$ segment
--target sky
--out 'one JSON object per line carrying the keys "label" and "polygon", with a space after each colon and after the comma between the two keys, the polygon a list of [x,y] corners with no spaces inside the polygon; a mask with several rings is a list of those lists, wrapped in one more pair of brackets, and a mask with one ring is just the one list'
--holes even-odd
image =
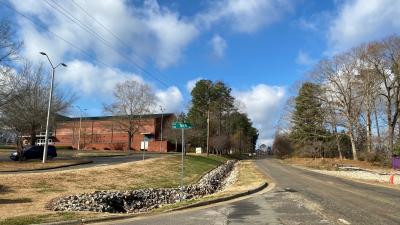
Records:
{"label": "sky", "polygon": [[[258,144],[271,144],[277,123],[287,99],[291,94],[291,87],[304,76],[318,61],[368,41],[380,39],[400,32],[400,1],[396,0],[189,0],[182,1],[162,0],[129,1],[123,0],[75,0],[71,1],[51,0],[0,0],[0,18],[12,22],[16,39],[23,41],[21,55],[34,63],[48,65],[47,59],[39,54],[40,50],[46,52],[54,63],[65,62],[68,68],[57,68],[56,75],[57,87],[77,94],[76,106],[87,109],[87,116],[103,115],[103,105],[112,102],[112,90],[116,84],[131,79],[150,84],[155,91],[158,105],[173,113],[187,110],[190,100],[190,92],[197,80],[206,79],[223,81],[231,87],[233,96],[240,101],[240,109],[248,115],[260,133]],[[70,116],[79,116],[78,110],[71,110]],[[159,111],[159,107],[155,107],[155,112]]]}

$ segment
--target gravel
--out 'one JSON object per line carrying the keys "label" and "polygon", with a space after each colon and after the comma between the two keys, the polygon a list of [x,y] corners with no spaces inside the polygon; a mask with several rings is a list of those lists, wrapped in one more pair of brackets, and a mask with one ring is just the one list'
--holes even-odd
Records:
{"label": "gravel", "polygon": [[377,172],[366,170],[358,170],[360,169],[355,170],[351,170],[347,169],[343,171],[337,171],[317,170],[312,170],[312,171],[324,174],[331,175],[339,177],[343,177],[353,179],[358,179],[362,180],[375,181],[385,183],[389,183],[390,176],[394,173],[394,184],[400,184],[400,174],[394,172],[391,174],[383,174],[379,172]]}
{"label": "gravel", "polygon": [[90,211],[116,213],[130,213],[145,212],[164,205],[176,203],[181,201],[200,197],[214,193],[235,182],[237,174],[237,169],[234,169],[237,161],[230,160],[205,175],[195,184],[179,188],[151,188],[128,191],[98,191],[63,197],[52,201],[49,208],[55,211]]}

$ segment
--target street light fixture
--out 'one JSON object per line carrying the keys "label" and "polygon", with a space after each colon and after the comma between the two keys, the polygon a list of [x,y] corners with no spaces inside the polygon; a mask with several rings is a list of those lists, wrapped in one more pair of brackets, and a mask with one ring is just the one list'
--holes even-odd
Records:
{"label": "street light fixture", "polygon": [[55,73],[55,69],[61,65],[62,66],[66,67],[68,66],[64,63],[60,63],[56,65],[58,66],[54,66],[51,61],[47,54],[44,52],[40,52],[40,54],[46,56],[51,66],[52,70],[52,75],[50,89],[48,105],[47,117],[46,124],[45,140],[45,144],[43,154],[43,161],[41,162],[45,163],[47,158],[48,146],[49,127],[50,114],[51,110],[51,106],[53,90],[53,86]]}

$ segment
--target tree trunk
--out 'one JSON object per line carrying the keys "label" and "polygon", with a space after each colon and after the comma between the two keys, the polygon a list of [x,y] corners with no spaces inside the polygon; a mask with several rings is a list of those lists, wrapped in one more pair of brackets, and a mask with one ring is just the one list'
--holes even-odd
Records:
{"label": "tree trunk", "polygon": [[129,152],[132,148],[131,147],[131,142],[132,136],[131,132],[128,132],[128,150]]}
{"label": "tree trunk", "polygon": [[377,112],[376,106],[374,104],[374,114],[377,133],[377,135],[379,147],[381,147],[381,138],[380,133],[379,122]]}
{"label": "tree trunk", "polygon": [[371,114],[370,109],[367,109],[366,121],[367,129],[367,151],[370,153],[372,150],[372,137],[371,120]]}
{"label": "tree trunk", "polygon": [[357,151],[354,137],[353,128],[352,129],[348,131],[350,140],[351,141],[352,151],[353,156],[353,160],[358,160],[357,153]]}
{"label": "tree trunk", "polygon": [[30,138],[30,144],[31,146],[35,145],[35,140],[36,142],[35,138],[36,140],[36,135],[34,129],[32,128],[30,136],[31,140]]}
{"label": "tree trunk", "polygon": [[390,156],[393,151],[394,145],[393,141],[394,137],[394,127],[391,121],[392,121],[391,114],[391,109],[388,109],[388,113],[387,117],[388,121],[388,156],[389,154]]}
{"label": "tree trunk", "polygon": [[335,134],[336,143],[339,156],[340,160],[343,160],[343,156],[342,155],[340,141],[339,134],[337,133],[337,129],[336,125],[332,125],[334,134]]}

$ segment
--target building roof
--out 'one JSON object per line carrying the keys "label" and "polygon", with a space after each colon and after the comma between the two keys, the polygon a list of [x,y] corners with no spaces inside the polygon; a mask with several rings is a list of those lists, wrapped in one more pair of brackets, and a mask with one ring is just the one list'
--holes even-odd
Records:
{"label": "building roof", "polygon": [[[57,121],[61,122],[65,121],[78,121],[82,118],[82,120],[110,120],[114,118],[122,118],[127,116],[103,116],[87,117],[70,117],[63,115],[58,115],[57,117]],[[152,114],[138,115],[134,115],[134,118],[156,118],[167,117],[174,116],[174,114],[172,113],[165,113],[161,114]]]}

